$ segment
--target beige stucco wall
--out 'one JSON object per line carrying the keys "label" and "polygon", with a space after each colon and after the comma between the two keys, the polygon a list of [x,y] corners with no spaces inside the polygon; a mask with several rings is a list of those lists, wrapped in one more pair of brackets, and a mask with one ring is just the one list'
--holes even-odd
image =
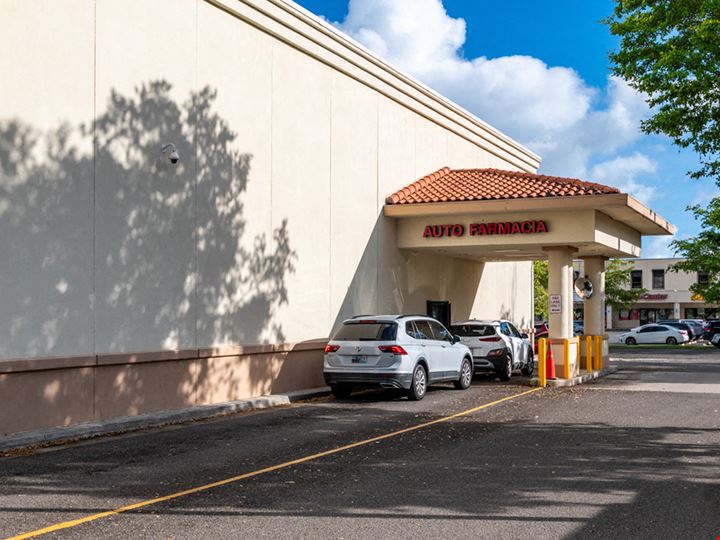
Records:
{"label": "beige stucco wall", "polygon": [[261,395],[280,394],[297,390],[318,388],[324,384],[322,373],[322,352],[325,341],[315,341],[301,344],[267,345],[256,347],[219,350],[185,350],[172,354],[102,355],[64,359],[12,360],[0,361],[0,437],[13,433],[82,423],[237,400]]}
{"label": "beige stucco wall", "polygon": [[[8,1],[0,3],[0,20],[11,21],[0,35],[0,49],[14,52],[0,56],[0,137],[17,142],[21,137],[8,121],[32,131],[38,142],[29,153],[4,156],[0,190],[0,290],[0,357],[62,356],[296,341],[325,337],[342,318],[360,312],[424,312],[426,299],[451,300],[455,316],[508,316],[521,324],[532,319],[530,263],[479,263],[396,248],[396,222],[381,215],[387,194],[442,166],[535,170],[538,159],[496,131],[374,58],[323,23],[309,19],[298,8],[261,0],[156,0],[127,0],[120,9],[112,0]],[[176,143],[182,161],[171,166],[158,149],[165,142]],[[67,124],[67,139],[54,131]]]}

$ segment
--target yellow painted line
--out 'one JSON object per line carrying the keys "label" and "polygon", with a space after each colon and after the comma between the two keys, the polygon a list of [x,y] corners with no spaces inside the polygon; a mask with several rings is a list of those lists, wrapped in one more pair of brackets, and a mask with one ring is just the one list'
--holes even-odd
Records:
{"label": "yellow painted line", "polygon": [[149,499],[115,509],[94,514],[77,519],[60,523],[11,537],[6,540],[17,540],[31,538],[57,531],[70,528],[107,517],[112,516],[205,491],[250,478],[335,454],[425,428],[460,417],[542,390],[543,389],[539,387],[516,394],[444,417],[339,447],[250,472],[153,499]]}

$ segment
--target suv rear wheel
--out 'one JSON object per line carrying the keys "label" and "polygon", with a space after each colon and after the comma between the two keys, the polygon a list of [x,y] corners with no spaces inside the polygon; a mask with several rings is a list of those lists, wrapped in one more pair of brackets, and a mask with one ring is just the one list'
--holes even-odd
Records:
{"label": "suv rear wheel", "polygon": [[459,390],[465,390],[469,388],[471,384],[473,375],[471,362],[466,358],[462,362],[459,379],[456,381],[454,381],[454,387]]}
{"label": "suv rear wheel", "polygon": [[411,385],[408,391],[408,398],[413,401],[418,401],[423,399],[427,390],[427,374],[425,369],[422,364],[418,364],[413,372],[413,375]]}
{"label": "suv rear wheel", "polygon": [[497,374],[499,378],[502,382],[507,382],[511,379],[513,366],[512,362],[512,358],[508,354],[504,365],[501,369]]}
{"label": "suv rear wheel", "polygon": [[528,360],[526,364],[521,368],[522,375],[527,376],[532,376],[534,369],[534,354],[532,348],[530,347],[527,352],[527,356]]}

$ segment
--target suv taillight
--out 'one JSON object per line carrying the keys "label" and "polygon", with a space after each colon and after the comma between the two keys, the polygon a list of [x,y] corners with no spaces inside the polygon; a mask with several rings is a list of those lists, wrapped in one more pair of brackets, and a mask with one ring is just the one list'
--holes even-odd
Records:
{"label": "suv taillight", "polygon": [[479,340],[483,342],[498,342],[502,340],[503,339],[499,336],[494,336],[492,337],[488,337],[480,338]]}
{"label": "suv taillight", "polygon": [[338,346],[340,345],[333,345],[327,344],[324,350],[325,353],[332,353],[338,351],[340,347]]}
{"label": "suv taillight", "polygon": [[408,354],[402,346],[396,345],[390,346],[379,346],[378,349],[382,352],[391,353],[397,355],[406,355]]}

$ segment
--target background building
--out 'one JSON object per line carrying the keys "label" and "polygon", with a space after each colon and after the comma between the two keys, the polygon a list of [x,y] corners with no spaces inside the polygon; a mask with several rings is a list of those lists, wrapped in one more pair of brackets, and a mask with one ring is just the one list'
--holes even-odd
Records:
{"label": "background building", "polygon": [[690,290],[691,285],[700,282],[708,277],[702,273],[672,272],[668,270],[672,264],[678,262],[678,259],[635,259],[630,261],[633,265],[631,287],[638,289],[643,288],[648,291],[641,295],[637,303],[628,309],[612,313],[612,327],[620,329],[629,328],[663,319],[705,319],[717,316],[720,311],[717,305],[706,304],[703,298],[693,294]]}

